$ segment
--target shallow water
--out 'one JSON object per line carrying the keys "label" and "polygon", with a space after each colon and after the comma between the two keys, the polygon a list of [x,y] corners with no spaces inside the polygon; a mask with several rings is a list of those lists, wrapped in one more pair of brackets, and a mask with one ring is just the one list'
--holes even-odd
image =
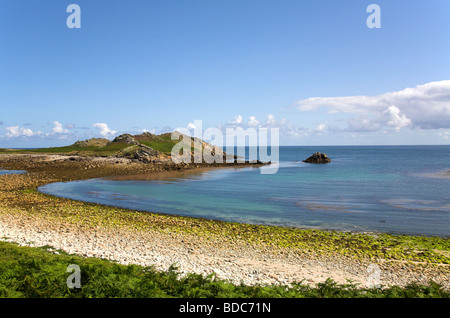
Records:
{"label": "shallow water", "polygon": [[[147,211],[249,223],[355,231],[376,231],[392,233],[450,236],[450,179],[435,175],[450,169],[450,146],[414,146],[336,147],[280,147],[280,167],[276,174],[261,174],[259,168],[226,168],[207,170],[193,174],[161,175],[155,180],[148,176],[124,179],[98,179],[50,184],[39,188],[41,192],[69,198]],[[328,164],[308,164],[300,161],[317,151],[325,152],[333,161]]]}
{"label": "shallow water", "polygon": [[26,173],[26,171],[22,170],[9,170],[1,169],[0,167],[0,175],[15,174],[19,174]]}

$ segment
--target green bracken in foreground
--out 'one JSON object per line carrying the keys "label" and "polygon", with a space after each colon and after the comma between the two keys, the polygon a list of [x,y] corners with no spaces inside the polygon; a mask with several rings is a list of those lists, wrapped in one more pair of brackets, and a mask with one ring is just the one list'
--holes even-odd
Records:
{"label": "green bracken in foreground", "polygon": [[[196,274],[190,274],[181,278],[174,267],[165,272],[157,271],[151,268],[134,265],[123,265],[101,259],[87,258],[66,254],[62,252],[55,254],[48,251],[46,247],[40,248],[21,247],[11,243],[0,242],[0,297],[7,298],[109,298],[117,297],[122,298],[265,298],[419,298],[450,298],[450,292],[443,290],[440,285],[431,282],[427,285],[412,284],[405,287],[398,287],[362,289],[353,284],[338,284],[332,280],[328,280],[313,287],[300,283],[289,286],[276,285],[266,286],[255,286],[235,285],[211,276],[206,277]],[[75,264],[80,267],[81,279],[81,287],[72,289],[67,286],[67,280],[71,274],[66,271],[69,264]]]}

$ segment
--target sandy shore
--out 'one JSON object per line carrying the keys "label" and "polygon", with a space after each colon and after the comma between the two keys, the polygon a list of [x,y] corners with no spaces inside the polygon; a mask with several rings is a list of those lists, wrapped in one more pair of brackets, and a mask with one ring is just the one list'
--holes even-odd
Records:
{"label": "sandy shore", "polygon": [[45,183],[102,177],[111,177],[174,171],[179,168],[173,166],[144,164],[116,158],[87,158],[52,155],[0,155],[0,167],[6,169],[28,170],[28,174],[0,176],[0,240],[31,246],[46,246],[56,253],[60,250],[85,256],[112,260],[125,264],[138,264],[164,270],[175,264],[181,273],[193,272],[208,275],[215,272],[218,278],[227,279],[235,283],[254,284],[286,284],[297,281],[315,285],[329,278],[341,283],[351,281],[365,287],[375,282],[384,285],[404,285],[414,282],[426,284],[431,280],[450,288],[450,270],[448,264],[427,264],[381,259],[359,259],[336,253],[319,253],[294,248],[251,242],[234,234],[232,225],[223,236],[207,229],[214,225],[220,227],[225,224],[196,219],[139,212],[51,197],[36,192],[36,187]]}

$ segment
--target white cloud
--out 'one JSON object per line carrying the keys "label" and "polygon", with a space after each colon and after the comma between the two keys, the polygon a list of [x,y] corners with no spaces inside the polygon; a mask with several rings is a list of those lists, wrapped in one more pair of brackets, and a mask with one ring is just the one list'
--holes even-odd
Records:
{"label": "white cloud", "polygon": [[110,129],[106,123],[96,123],[92,126],[100,129],[100,134],[105,137],[107,137],[116,133],[118,132],[111,129]]}
{"label": "white cloud", "polygon": [[7,127],[4,129],[8,132],[6,132],[6,136],[9,138],[22,137],[30,137],[32,136],[41,134],[41,132],[40,131],[34,132],[31,129],[17,126],[13,126],[11,127]]}
{"label": "white cloud", "polygon": [[320,132],[324,131],[326,127],[326,123],[321,123],[315,130],[318,132]]}
{"label": "white cloud", "polygon": [[149,130],[147,129],[142,129],[138,130],[138,133],[145,133],[147,132],[152,134],[156,134],[156,129],[154,128]]}
{"label": "white cloud", "polygon": [[386,125],[392,127],[393,127],[398,130],[403,127],[409,126],[411,124],[411,120],[404,115],[400,115],[400,109],[395,106],[391,106],[383,112],[383,114],[386,119]]}
{"label": "white cloud", "polygon": [[57,134],[66,134],[70,132],[68,130],[63,128],[62,124],[57,121],[53,121],[54,127],[52,130],[52,133]]}
{"label": "white cloud", "polygon": [[260,123],[259,122],[256,118],[255,116],[250,116],[247,124],[250,127],[258,127]]}
{"label": "white cloud", "polygon": [[276,124],[276,120],[274,115],[273,114],[269,114],[266,119],[265,125],[268,126],[272,126]]}
{"label": "white cloud", "polygon": [[[327,109],[329,113],[350,113],[357,114],[358,118],[352,118],[348,123],[350,128],[356,124],[357,120],[361,120],[365,121],[356,126],[362,129],[367,128],[370,130],[374,129],[377,125],[381,126],[385,125],[397,129],[408,126],[417,127],[424,129],[450,128],[450,80],[432,82],[412,88],[407,88],[399,91],[389,92],[380,95],[372,96],[317,97],[310,98],[298,101],[294,106],[299,110],[303,112],[310,111],[315,111],[319,109]],[[368,119],[368,115],[376,118],[374,122]]]}
{"label": "white cloud", "polygon": [[[370,132],[379,130],[381,128],[381,124],[370,119],[367,116],[361,115],[360,116],[349,119],[347,125],[348,123],[347,131],[356,132]],[[333,131],[339,131],[339,129],[337,128],[333,128]]]}
{"label": "white cloud", "polygon": [[268,114],[265,120],[258,120],[256,116],[250,116],[245,124],[242,116],[240,115],[235,116],[235,120],[218,125],[218,128],[224,130],[224,133],[226,128],[241,128],[245,130],[249,128],[279,128],[280,136],[293,137],[297,137],[301,135],[306,135],[308,132],[308,130],[297,126],[292,123],[288,122],[285,118],[278,119],[272,114]]}
{"label": "white cloud", "polygon": [[276,117],[272,114],[268,114],[270,115],[267,115],[265,122],[262,126],[268,128],[273,127],[282,128],[288,125],[290,125],[289,124],[285,118],[279,119],[281,120],[276,119]]}
{"label": "white cloud", "polygon": [[235,119],[234,123],[239,124],[241,124],[243,120],[242,116],[241,115],[237,115],[236,117],[235,115]]}
{"label": "white cloud", "polygon": [[194,123],[190,122],[189,122],[187,126],[188,129],[197,129],[196,125]]}
{"label": "white cloud", "polygon": [[[68,130],[63,128],[63,125],[57,121],[53,121],[54,126],[50,132],[33,131],[32,129],[18,126],[5,127],[6,134],[0,137],[15,138],[35,137],[46,138],[52,138],[56,137],[59,139],[65,139],[71,134]],[[31,125],[30,123],[25,125]]]}

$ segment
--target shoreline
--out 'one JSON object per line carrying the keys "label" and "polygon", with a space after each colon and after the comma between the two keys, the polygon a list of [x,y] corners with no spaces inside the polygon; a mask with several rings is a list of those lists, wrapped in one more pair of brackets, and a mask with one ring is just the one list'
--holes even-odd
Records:
{"label": "shoreline", "polygon": [[[286,223],[263,223],[239,221],[235,221],[211,217],[207,217],[187,215],[164,212],[156,212],[151,210],[134,208],[114,203],[99,203],[94,200],[92,201],[77,198],[72,200],[96,204],[130,210],[137,211],[144,213],[157,213],[161,215],[180,217],[186,217],[198,219],[247,224],[254,225],[271,226],[285,228],[293,228],[303,230],[313,230],[333,232],[343,232],[355,234],[372,235],[381,235],[385,234],[390,235],[397,236],[401,235],[432,238],[434,237],[450,239],[450,232],[446,235],[428,234],[420,234],[404,232],[374,230],[366,229],[354,229],[311,226],[299,226]],[[214,171],[224,169],[234,170],[237,171],[243,169],[255,169],[259,168],[259,164],[247,164],[236,166],[231,165],[224,166],[217,166],[201,165],[197,167],[190,167],[186,169],[174,170],[165,170],[147,173],[135,174],[129,174],[114,176],[103,176],[86,180],[71,180],[74,181],[86,181],[98,179],[118,181],[148,181],[153,180],[170,181],[173,179],[183,179],[187,177],[199,175],[209,171]],[[37,191],[40,193],[61,198],[71,198],[41,190],[38,188],[46,185],[38,186]],[[438,173],[423,175],[430,177],[438,177],[442,174],[447,173],[447,178],[450,178],[450,170],[446,170]],[[118,202],[114,200],[110,202]]]}
{"label": "shoreline", "polygon": [[[149,165],[116,158],[83,158],[75,156],[45,155],[0,155],[0,167],[17,170],[28,170],[27,174],[0,176],[0,237],[4,240],[31,246],[51,246],[53,250],[60,250],[85,256],[104,258],[127,264],[153,265],[160,270],[167,270],[172,264],[177,264],[181,273],[193,272],[207,275],[215,272],[218,278],[226,279],[238,284],[242,281],[246,284],[286,284],[302,280],[310,284],[317,284],[329,278],[344,284],[349,279],[366,287],[369,275],[367,269],[370,264],[377,264],[381,270],[380,285],[404,285],[412,282],[427,283],[431,279],[449,289],[450,267],[447,262],[442,264],[428,264],[420,259],[409,261],[378,257],[370,258],[356,258],[323,246],[309,250],[308,246],[320,243],[312,240],[305,245],[298,244],[294,235],[315,235],[322,240],[331,235],[325,230],[296,230],[281,227],[245,224],[143,212],[67,199],[42,194],[36,191],[38,186],[54,182],[90,179],[97,177],[117,177],[145,173],[164,173],[180,170],[172,165]],[[349,233],[341,235],[346,237],[383,236],[383,234],[361,234]],[[293,238],[278,239],[283,235],[293,235]],[[196,168],[182,167],[183,171],[202,168]],[[444,250],[445,260],[450,257]],[[268,241],[271,236],[276,243]]]}

